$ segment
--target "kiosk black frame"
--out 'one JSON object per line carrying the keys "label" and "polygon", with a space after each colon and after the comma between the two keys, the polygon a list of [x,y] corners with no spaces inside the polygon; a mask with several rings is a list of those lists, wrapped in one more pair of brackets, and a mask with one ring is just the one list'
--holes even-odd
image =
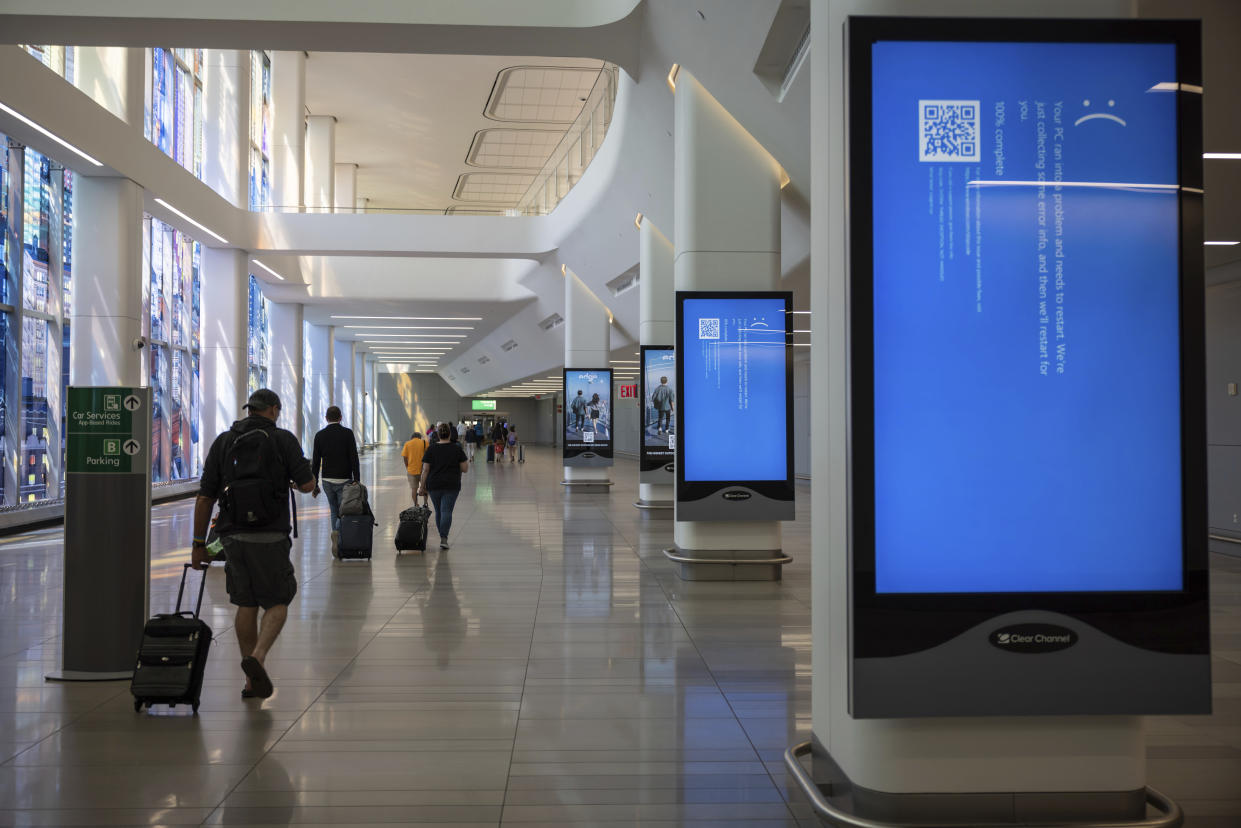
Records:
{"label": "kiosk black frame", "polygon": [[[1204,293],[1203,266],[1201,51],[1198,22],[1178,21],[852,17],[848,24],[849,113],[848,142],[850,248],[850,547],[852,563],[851,713],[860,718],[920,715],[1019,715],[1035,713],[1198,713],[1210,710],[1207,518],[1206,514]],[[907,41],[1083,43],[1170,43],[1176,45],[1177,77],[1183,91],[1176,92],[1180,233],[1180,375],[1182,487],[1182,590],[1151,592],[889,593],[876,592],[875,523],[873,280],[872,81],[871,46],[878,41]],[[1194,656],[1190,690],[1152,704],[1150,696],[1133,704],[1069,692],[1034,708],[982,701],[963,709],[936,708],[934,698],[922,709],[868,697],[859,684],[859,665],[924,654],[1003,614],[1043,610],[1072,619],[1116,641],[1158,656]],[[899,680],[886,666],[877,671],[868,666],[866,674]]]}
{"label": "kiosk black frame", "polygon": [[[676,291],[676,339],[677,347],[676,376],[678,400],[675,419],[677,436],[675,452],[677,520],[699,520],[750,521],[793,520],[795,516],[793,432],[794,425],[793,410],[792,310],[793,294],[788,291]],[[785,337],[784,364],[785,385],[783,445],[785,453],[786,479],[756,481],[741,479],[710,481],[686,481],[684,451],[688,437],[684,420],[688,402],[684,372],[684,302],[692,299],[782,299],[784,303]],[[718,439],[719,435],[709,435],[710,439]]]}

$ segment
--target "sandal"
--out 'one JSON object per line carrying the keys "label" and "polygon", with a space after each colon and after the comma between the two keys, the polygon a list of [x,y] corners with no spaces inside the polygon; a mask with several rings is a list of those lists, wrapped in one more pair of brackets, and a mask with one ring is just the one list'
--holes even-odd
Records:
{"label": "sandal", "polygon": [[241,668],[250,681],[254,697],[266,699],[271,696],[274,691],[272,683],[262,664],[252,656],[247,656],[241,660]]}

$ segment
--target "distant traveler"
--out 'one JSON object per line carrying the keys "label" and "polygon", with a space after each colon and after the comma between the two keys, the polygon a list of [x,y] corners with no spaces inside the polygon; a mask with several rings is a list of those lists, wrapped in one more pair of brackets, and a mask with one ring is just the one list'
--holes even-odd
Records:
{"label": "distant traveler", "polygon": [[[296,573],[290,558],[291,543],[290,485],[307,494],[316,488],[316,480],[295,435],[274,425],[282,408],[277,394],[267,388],[253,392],[245,406],[250,414],[214,440],[206,457],[195,507],[192,564],[198,570],[207,566],[205,541],[213,506],[219,501],[220,509],[216,527],[226,554],[226,587],[232,603],[237,606],[235,628],[242,660],[240,665],[247,678],[241,697],[267,698],[273,694],[273,685],[263,665],[287,618],[288,606],[297,591]],[[264,610],[260,628],[259,607]]]}
{"label": "distant traveler", "polygon": [[409,440],[403,446],[401,455],[405,463],[411,492],[411,498],[416,501],[420,482],[424,455],[428,445],[419,432],[414,432]]}
{"label": "distant traveler", "polygon": [[582,390],[578,390],[577,394],[570,404],[570,411],[574,416],[573,423],[573,427],[580,432],[584,429],[585,417],[587,406]]}
{"label": "distant traveler", "polygon": [[476,430],[471,426],[466,429],[464,437],[464,446],[468,461],[473,463],[478,441],[478,436]]}
{"label": "distant traveler", "polygon": [[518,439],[515,426],[510,428],[507,440],[508,448],[510,455],[510,463],[515,462],[517,458],[517,453]]}
{"label": "distant traveler", "polygon": [[423,460],[421,484],[418,494],[429,495],[435,510],[436,526],[440,536],[440,550],[449,550],[448,540],[452,522],[452,513],[461,488],[461,476],[468,472],[469,464],[461,447],[450,440],[451,424],[442,424],[439,430],[440,441],[428,448]]}
{"label": "distant traveler", "polygon": [[[324,415],[329,424],[317,433],[313,439],[312,462],[312,473],[321,484],[329,505],[333,551],[339,542],[341,494],[347,482],[360,482],[359,458],[354,432],[341,424],[342,413],[340,408],[334,405],[328,408]],[[312,494],[317,497],[320,491],[317,484]]]}
{"label": "distant traveler", "polygon": [[660,385],[651,393],[651,400],[658,416],[657,433],[665,434],[670,432],[673,408],[675,401],[675,393],[668,383],[668,378],[663,375],[660,379]]}
{"label": "distant traveler", "polygon": [[597,433],[597,421],[600,417],[601,401],[598,393],[594,393],[589,403],[589,411],[591,423],[592,433]]}
{"label": "distant traveler", "polygon": [[497,421],[491,436],[495,448],[496,460],[498,461],[502,458],[507,434],[507,430],[503,422]]}
{"label": "distant traveler", "polygon": [[467,427],[463,419],[461,419],[457,427],[457,435],[460,442],[464,443],[465,441]]}

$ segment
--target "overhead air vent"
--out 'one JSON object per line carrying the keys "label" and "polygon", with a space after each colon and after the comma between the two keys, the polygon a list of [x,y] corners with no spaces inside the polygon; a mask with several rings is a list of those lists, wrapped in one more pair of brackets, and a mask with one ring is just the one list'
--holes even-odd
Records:
{"label": "overhead air vent", "polygon": [[470,373],[471,368],[466,367],[462,367],[464,368],[460,369],[462,374],[464,375]]}
{"label": "overhead air vent", "polygon": [[491,120],[570,124],[575,120],[595,83],[602,68],[601,64],[591,67],[516,66],[505,69],[499,73],[483,114]]}
{"label": "overhead air vent", "polygon": [[483,365],[487,364],[491,361],[489,356],[482,356],[477,359],[478,364]]}
{"label": "overhead air vent", "polygon": [[510,339],[501,345],[502,350],[505,352],[509,352],[513,350],[518,347],[518,343],[514,340]]}
{"label": "overhead air vent", "polygon": [[460,175],[454,189],[453,198],[459,201],[480,202],[515,205],[528,190],[534,179],[534,174],[498,173],[469,173]]}
{"label": "overhead air vent", "polygon": [[782,101],[795,80],[809,53],[810,45],[810,0],[782,0],[770,28],[753,70],[759,79],[778,100]]}
{"label": "overhead air vent", "polygon": [[606,284],[613,296],[618,296],[638,286],[640,281],[639,267],[634,266]]}
{"label": "overhead air vent", "polygon": [[495,128],[477,131],[465,162],[470,166],[505,169],[540,171],[564,136],[563,131],[532,129]]}
{"label": "overhead air vent", "polygon": [[554,313],[538,323],[540,328],[546,331],[549,331],[564,324],[564,319],[559,313]]}

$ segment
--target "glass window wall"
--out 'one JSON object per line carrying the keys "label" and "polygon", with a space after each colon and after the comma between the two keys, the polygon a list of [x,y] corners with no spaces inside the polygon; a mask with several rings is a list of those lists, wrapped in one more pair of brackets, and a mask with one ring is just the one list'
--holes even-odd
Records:
{"label": "glass window wall", "polygon": [[271,205],[270,143],[272,130],[271,87],[271,57],[266,51],[251,51],[251,99],[250,134],[249,195],[250,210],[268,209]]}
{"label": "glass window wall", "polygon": [[268,387],[270,340],[270,328],[268,314],[267,301],[262,293],[260,284],[254,276],[249,275],[248,327],[248,392],[253,393],[256,389]]}
{"label": "glass window wall", "polygon": [[144,133],[149,140],[183,167],[201,178],[203,151],[203,81],[204,57],[202,49],[167,49],[157,47],[151,50],[150,102],[149,115]]}

